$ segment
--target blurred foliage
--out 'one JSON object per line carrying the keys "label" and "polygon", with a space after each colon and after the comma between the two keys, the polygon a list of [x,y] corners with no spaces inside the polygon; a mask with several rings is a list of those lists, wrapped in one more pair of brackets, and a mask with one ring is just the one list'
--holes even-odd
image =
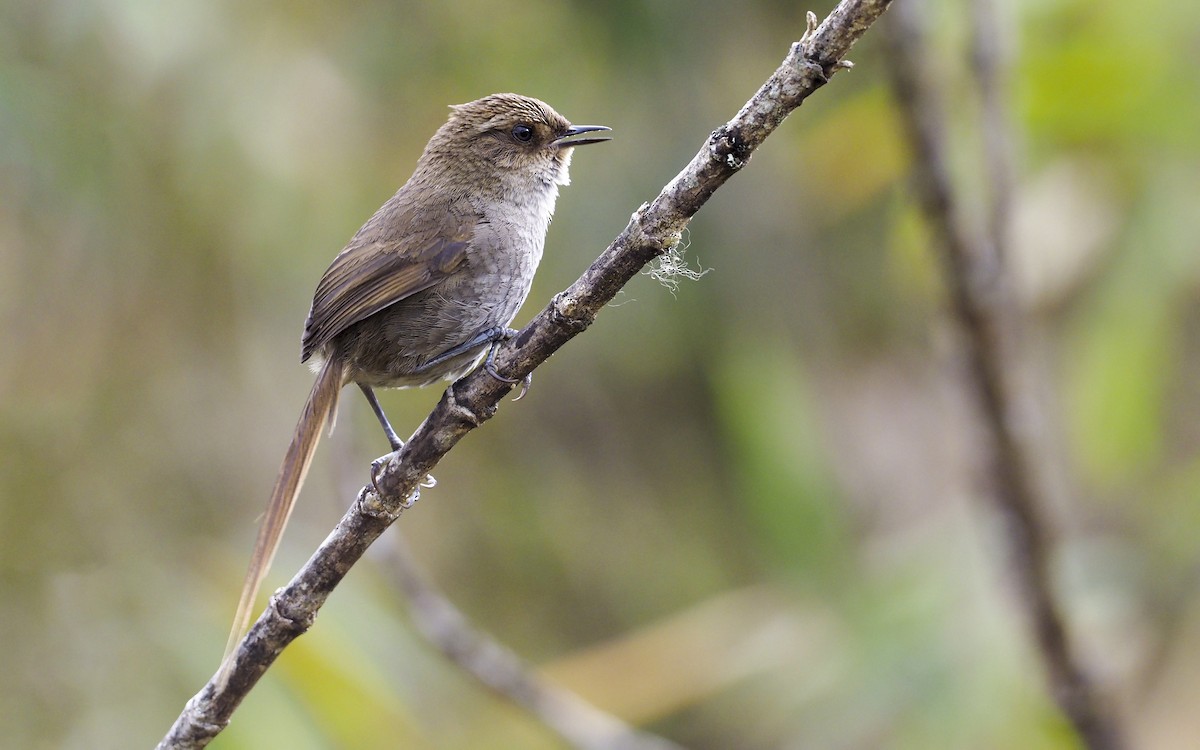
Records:
{"label": "blurred foliage", "polygon": [[[506,89],[544,98],[573,120],[613,125],[615,141],[577,157],[523,321],[578,273],[768,75],[802,31],[805,6],[776,2],[447,3],[7,0],[0,7],[0,574],[3,587],[0,733],[6,746],[29,748],[150,747],[216,666],[257,521],[310,377],[296,362],[300,329],[316,279],[347,238],[402,181],[449,105]],[[480,625],[599,705],[695,748],[1072,748],[1073,740],[1047,698],[1003,569],[998,524],[978,497],[974,417],[964,397],[938,269],[905,185],[906,163],[873,30],[851,55],[858,65],[808,101],[691,224],[688,257],[713,272],[670,293],[646,277],[635,280],[596,324],[539,370],[531,395],[467,439],[436,472],[440,481],[398,525],[432,576]],[[1013,259],[1050,387],[1045,408],[1064,496],[1047,512],[1062,531],[1059,581],[1073,628],[1141,748],[1191,748],[1200,732],[1200,600],[1197,596],[1200,478],[1200,87],[1200,5],[1154,0],[1134,11],[1109,0],[1004,6],[1018,149]],[[354,571],[316,623],[250,696],[213,748],[556,748],[556,738],[443,662],[410,630],[403,606],[370,561]],[[272,579],[281,584],[320,540],[386,445],[358,398],[349,395],[338,434],[324,444]],[[953,111],[958,173],[970,187],[981,173],[962,6],[941,2],[929,54]],[[415,426],[439,394],[432,389],[385,396],[394,424]]]}

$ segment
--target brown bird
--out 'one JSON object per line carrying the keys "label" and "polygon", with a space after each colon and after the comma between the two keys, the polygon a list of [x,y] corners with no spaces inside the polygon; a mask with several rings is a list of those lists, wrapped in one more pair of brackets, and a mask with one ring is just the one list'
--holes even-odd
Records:
{"label": "brown bird", "polygon": [[[496,94],[451,108],[451,116],[428,142],[412,176],[364,225],[336,257],[318,284],[302,337],[301,358],[318,374],[292,437],[258,533],[226,651],[226,661],[247,628],[259,588],[271,564],[325,425],[333,422],[340,389],[351,381],[361,388],[395,451],[404,445],[388,421],[372,389],[415,387],[458,378],[474,369],[497,344],[516,333],[507,327],[527,296],[542,253],[559,186],[569,184],[568,170],[574,147],[606,141],[607,137],[574,138],[583,133],[610,130],[603,126],[574,126],[542,101],[514,94]],[[490,358],[484,364],[494,377],[512,383],[494,371]]]}

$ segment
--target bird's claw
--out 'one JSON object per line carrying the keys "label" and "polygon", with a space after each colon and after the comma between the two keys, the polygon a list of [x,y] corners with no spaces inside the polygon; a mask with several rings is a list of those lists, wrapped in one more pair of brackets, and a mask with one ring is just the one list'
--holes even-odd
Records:
{"label": "bird's claw", "polygon": [[394,454],[388,454],[376,459],[371,462],[370,481],[371,486],[377,495],[382,495],[378,485],[378,476],[379,472],[386,463],[388,458]]}
{"label": "bird's claw", "polygon": [[531,386],[532,378],[532,372],[526,374],[524,378],[521,381],[521,386],[520,391],[517,396],[513,400],[514,402],[519,401],[525,396]]}
{"label": "bird's claw", "polygon": [[484,367],[487,373],[500,382],[508,384],[516,384],[520,379],[509,378],[498,373],[495,367],[495,360],[496,354],[501,343],[515,335],[515,331],[506,331],[504,336],[498,338],[490,345],[487,356],[484,363]]}
{"label": "bird's claw", "polygon": [[521,383],[520,393],[512,401],[519,401],[525,396],[529,389],[532,381],[532,373],[527,373],[523,378],[510,378],[500,374],[495,367],[495,357],[500,343],[516,334],[515,330],[509,329],[503,338],[496,340],[491,346],[484,363],[484,369],[490,376],[502,383],[511,384]]}

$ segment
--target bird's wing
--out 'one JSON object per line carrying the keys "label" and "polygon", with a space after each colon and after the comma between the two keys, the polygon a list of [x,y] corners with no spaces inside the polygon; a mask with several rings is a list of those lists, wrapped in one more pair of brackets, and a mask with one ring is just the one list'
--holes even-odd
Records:
{"label": "bird's wing", "polygon": [[389,210],[390,201],[360,231],[334,260],[318,284],[303,336],[301,362],[305,360],[350,326],[391,305],[438,283],[462,267],[475,229],[476,217],[463,218],[448,215],[429,222],[429,213],[415,217],[416,211]]}

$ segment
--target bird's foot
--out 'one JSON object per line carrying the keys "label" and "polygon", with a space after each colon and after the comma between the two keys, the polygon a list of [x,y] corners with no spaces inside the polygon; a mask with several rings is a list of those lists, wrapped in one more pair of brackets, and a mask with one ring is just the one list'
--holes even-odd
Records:
{"label": "bird's foot", "polygon": [[499,346],[502,342],[515,336],[518,332],[513,329],[506,329],[506,335],[492,343],[484,363],[484,370],[495,379],[506,384],[512,384],[521,383],[520,393],[512,401],[519,401],[527,394],[532,381],[532,373],[528,373],[522,378],[509,378],[498,373],[495,367],[495,357]]}

